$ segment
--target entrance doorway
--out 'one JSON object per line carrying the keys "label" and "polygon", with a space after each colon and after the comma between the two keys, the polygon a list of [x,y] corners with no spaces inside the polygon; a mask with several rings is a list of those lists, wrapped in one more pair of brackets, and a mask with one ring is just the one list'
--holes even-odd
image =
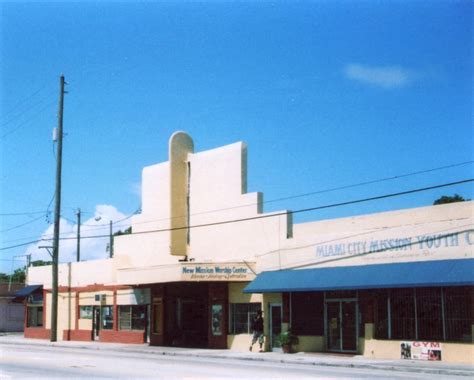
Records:
{"label": "entrance doorway", "polygon": [[201,299],[193,298],[183,298],[185,297],[176,299],[176,326],[179,333],[172,345],[184,347],[206,347],[208,338],[207,329],[207,303]]}
{"label": "entrance doorway", "polygon": [[329,351],[342,352],[357,352],[358,332],[358,305],[356,300],[327,300],[325,304],[326,324],[326,330],[327,348]]}
{"label": "entrance doorway", "polygon": [[278,341],[278,337],[282,330],[282,304],[269,304],[269,324],[270,350],[273,351],[281,352],[282,350],[281,346]]}
{"label": "entrance doorway", "polygon": [[96,306],[93,306],[93,329],[92,336],[93,340],[98,340],[99,338],[100,329],[101,321],[100,307]]}

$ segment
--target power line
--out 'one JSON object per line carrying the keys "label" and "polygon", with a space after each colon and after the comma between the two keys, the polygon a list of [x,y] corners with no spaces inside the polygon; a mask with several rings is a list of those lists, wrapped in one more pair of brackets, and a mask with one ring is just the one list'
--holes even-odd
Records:
{"label": "power line", "polygon": [[36,113],[29,119],[26,120],[22,123],[21,123],[9,131],[3,134],[1,137],[3,139],[5,138],[19,129],[33,120],[37,117],[45,110],[50,106],[54,104],[55,103],[54,101],[47,104]]}
{"label": "power line", "polygon": [[[253,217],[244,218],[196,225],[154,230],[135,232],[130,235],[134,235],[163,232],[187,229],[199,228],[220,225],[237,223],[261,219],[275,217],[284,216],[288,214],[293,214],[302,213],[319,210],[338,207],[372,201],[390,198],[417,193],[467,183],[474,181],[474,179],[468,179],[459,181],[437,185],[405,191],[366,198],[343,202],[336,203],[291,211],[261,215]],[[105,235],[98,235],[82,236],[81,239],[88,239],[109,237],[109,234]],[[64,237],[59,240],[68,240],[77,239],[74,237]],[[0,250],[8,249],[9,247],[4,248],[0,248]],[[41,239],[44,240],[52,240],[50,239]]]}
{"label": "power line", "polygon": [[[141,207],[139,207],[131,214],[123,218],[113,222],[115,226],[116,224],[129,219],[133,216],[138,214],[141,209]],[[107,227],[109,226],[109,222],[105,223],[99,224],[96,225],[88,224],[82,224],[82,226],[92,227],[99,228]],[[71,221],[63,216],[64,219]]]}
{"label": "power line", "polygon": [[41,214],[39,213],[43,214],[45,213],[44,209],[43,211],[36,211],[26,212],[8,213],[0,213],[0,216],[21,216],[28,215]]}
{"label": "power line", "polygon": [[4,117],[10,114],[20,106],[32,98],[40,92],[47,86],[45,85],[43,85],[43,86],[22,100],[21,100],[14,105],[11,109],[3,113],[3,117]]}
{"label": "power line", "polygon": [[35,222],[44,217],[44,215],[41,215],[41,216],[27,222],[10,228],[3,230],[0,231],[0,233],[2,233],[10,231],[24,226]]}
{"label": "power line", "polygon": [[[460,181],[438,185],[401,192],[356,200],[308,208],[287,212],[274,213],[267,215],[259,215],[254,217],[239,219],[225,221],[192,226],[184,227],[178,227],[170,229],[163,229],[144,231],[132,233],[130,234],[142,234],[187,229],[234,223],[285,215],[289,213],[293,214],[319,210],[324,209],[337,207],[388,198],[416,193],[435,189],[473,182],[474,179],[468,179]],[[0,251],[10,249],[16,248],[40,242],[41,241],[48,241],[53,240],[50,238],[43,238],[39,239],[33,240],[24,243],[0,248]],[[109,237],[109,234],[103,235],[82,236],[81,239],[100,238]],[[69,240],[76,239],[75,237],[64,237],[59,240]]]}
{"label": "power line", "polygon": [[[416,173],[433,171],[463,165],[474,162],[474,161],[465,161],[467,162],[457,164],[449,165],[437,168],[396,176],[397,178],[413,175]],[[2,250],[11,249],[38,242],[51,240],[51,238],[44,238],[43,238],[16,245],[0,248]],[[362,200],[345,202],[344,203],[326,206],[319,206],[321,209],[351,204],[352,203],[359,203],[371,200],[378,199],[377,197],[373,198],[367,198]],[[471,179],[462,181],[441,185],[439,187],[453,186],[457,184],[471,182],[474,180]],[[162,229],[160,230],[154,230],[131,233],[133,234],[168,231],[172,231],[172,229]],[[255,219],[283,215],[287,212],[268,215],[260,215],[252,219]],[[300,210],[292,211],[293,214],[304,212],[317,210],[319,208],[309,208]],[[85,239],[96,237],[99,238],[109,237],[109,234],[105,235],[83,236],[81,237]],[[439,188],[436,186],[413,191],[413,192],[417,192]],[[116,222],[125,220],[136,214],[140,210],[139,209],[134,213]],[[395,193],[395,195],[389,194],[386,198],[398,195],[410,194],[409,193]],[[158,220],[143,222],[136,224],[150,223],[162,220],[169,220],[167,219],[158,219]],[[96,227],[99,229],[103,229],[106,225],[102,226],[86,225],[90,227]],[[178,229],[201,227],[201,225],[196,226],[184,227],[175,228]],[[217,224],[231,223],[233,221],[227,221],[225,222],[217,222]],[[63,216],[63,218],[72,223],[76,222]],[[29,238],[23,238],[21,239],[9,240],[12,241],[20,241]],[[209,213],[222,210],[206,211],[205,213]],[[74,238],[60,238],[60,240],[71,239],[76,239]],[[350,186],[358,186],[357,185],[340,186],[346,188]],[[322,190],[319,192],[328,191],[333,191],[333,189],[326,190]],[[234,208],[242,207],[243,206],[238,206]],[[379,181],[383,181],[386,179],[382,179]],[[118,227],[126,227],[125,225]],[[378,180],[373,180],[372,183]],[[62,233],[65,235],[69,233]],[[245,221],[246,219],[241,220]]]}
{"label": "power line", "polygon": [[34,109],[46,100],[49,98],[43,98],[41,99],[28,108],[17,114],[12,116],[13,117],[8,118],[8,120],[4,121],[0,124],[1,127],[3,127],[9,124]]}
{"label": "power line", "polygon": [[[467,161],[458,163],[435,168],[427,169],[409,173],[378,179],[347,185],[311,192],[278,198],[262,202],[262,204],[277,202],[285,200],[289,200],[308,196],[327,193],[340,190],[346,190],[352,188],[398,179],[441,170],[462,166],[474,163],[474,161]],[[251,203],[242,205],[219,209],[210,210],[192,214],[190,216],[204,215],[207,214],[224,211],[253,206],[257,205],[257,203]],[[185,217],[186,216],[174,216],[176,217],[149,220],[135,223],[138,224],[145,224]],[[88,226],[95,227],[94,225],[90,225]],[[104,226],[108,226],[108,224],[104,224]],[[103,227],[96,226],[98,227],[98,229]]]}
{"label": "power line", "polygon": [[[362,186],[372,184],[423,174],[451,168],[473,164],[473,160],[422,170],[394,176],[371,180],[363,182],[331,188],[305,193],[299,194],[263,201],[262,204],[271,203],[299,198],[313,195],[322,194],[335,191],[348,189]],[[256,203],[252,203],[233,207],[211,210],[193,214],[191,216],[223,211],[257,205]],[[30,215],[43,213],[46,211],[25,211],[23,212],[0,213],[0,216],[11,216]],[[137,214],[141,210],[138,208],[135,212],[120,220],[113,223],[116,223],[125,220]],[[142,222],[138,222],[137,224],[143,224],[166,220],[171,218],[162,218],[164,219],[159,219]],[[106,223],[104,224],[91,225],[83,224],[83,226],[96,227],[108,226],[110,224]],[[95,214],[94,212],[81,210],[81,213]],[[48,210],[54,199],[54,195],[49,203]],[[73,221],[63,216],[61,217],[73,223]],[[68,207],[73,210],[77,209],[74,207]],[[181,218],[184,216],[173,217],[176,218]]]}
{"label": "power line", "polygon": [[457,167],[466,165],[474,163],[472,160],[454,164],[448,165],[440,167],[418,171],[400,175],[397,175],[389,177],[362,182],[350,185],[342,186],[319,191],[311,192],[297,195],[293,196],[284,197],[271,200],[263,203],[269,203],[292,199],[302,197],[319,194],[340,190],[343,190],[372,184],[384,182],[392,180],[404,178],[421,174],[424,174],[436,171]]}
{"label": "power line", "polygon": [[[20,244],[11,246],[5,247],[0,248],[0,252],[2,250],[4,250],[12,249],[25,246],[36,243],[43,241],[43,239],[36,239],[38,240],[34,240]],[[48,240],[52,240],[50,239],[45,239]]]}

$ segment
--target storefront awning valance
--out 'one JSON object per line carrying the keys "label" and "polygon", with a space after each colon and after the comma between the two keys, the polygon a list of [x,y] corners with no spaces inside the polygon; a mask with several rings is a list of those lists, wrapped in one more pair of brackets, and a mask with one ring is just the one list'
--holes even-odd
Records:
{"label": "storefront awning valance", "polygon": [[244,293],[259,293],[338,290],[386,288],[449,286],[465,286],[474,284],[474,259],[458,259],[456,260],[443,260],[394,263],[359,266],[348,266],[291,270],[270,271],[261,273],[244,289]]}

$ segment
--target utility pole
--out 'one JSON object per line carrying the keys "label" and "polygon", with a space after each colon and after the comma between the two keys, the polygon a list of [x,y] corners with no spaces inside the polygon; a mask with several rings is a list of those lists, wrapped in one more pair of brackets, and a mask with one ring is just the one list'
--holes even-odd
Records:
{"label": "utility pole", "polygon": [[60,220],[61,198],[61,183],[62,161],[63,124],[63,109],[65,80],[64,75],[61,75],[60,80],[60,89],[59,100],[58,117],[57,146],[57,158],[56,179],[55,202],[54,227],[52,265],[52,294],[51,317],[51,334],[50,338],[51,342],[57,341],[58,304],[58,268],[59,246]]}
{"label": "utility pole", "polygon": [[80,235],[81,217],[81,211],[79,207],[76,214],[77,216],[77,262],[81,261],[80,260]]}
{"label": "utility pole", "polygon": [[27,254],[27,263],[25,271],[25,285],[29,283],[29,278],[28,280],[29,274],[29,268],[31,264],[31,254]]}
{"label": "utility pole", "polygon": [[109,257],[112,258],[113,256],[113,223],[111,219],[110,221],[110,230],[109,253]]}

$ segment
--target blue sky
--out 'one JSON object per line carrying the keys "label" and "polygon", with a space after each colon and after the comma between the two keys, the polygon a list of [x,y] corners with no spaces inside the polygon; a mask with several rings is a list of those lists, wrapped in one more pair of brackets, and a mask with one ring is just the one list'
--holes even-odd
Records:
{"label": "blue sky", "polygon": [[[249,191],[263,191],[265,201],[473,161],[472,92],[472,2],[466,1],[216,2],[13,2],[5,1],[0,4],[1,30],[0,144],[1,156],[0,249],[34,240],[53,228],[45,214],[54,192],[55,160],[52,131],[56,124],[59,77],[62,72],[68,84],[65,101],[62,211],[64,236],[74,235],[75,208],[81,207],[87,234],[107,233],[108,219],[119,220],[133,213],[140,205],[139,188],[142,167],[167,160],[167,141],[175,130],[185,130],[193,137],[197,152],[242,140],[248,144]],[[473,178],[473,163],[384,182],[265,204],[265,211],[311,207]],[[458,193],[467,198],[473,198],[473,186],[469,184],[381,201],[298,215],[297,222],[430,205],[440,195]],[[35,259],[44,258],[45,253],[30,245],[0,250],[2,272],[23,264],[27,252]],[[91,257],[106,257],[104,240],[82,248]],[[75,242],[63,243],[62,262],[71,259]]]}

